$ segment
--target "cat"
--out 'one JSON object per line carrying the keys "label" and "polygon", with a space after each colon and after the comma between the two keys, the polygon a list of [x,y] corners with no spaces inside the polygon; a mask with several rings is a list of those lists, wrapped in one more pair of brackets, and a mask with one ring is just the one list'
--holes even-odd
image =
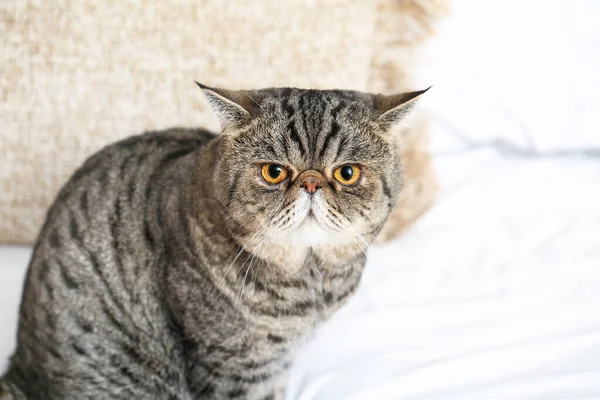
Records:
{"label": "cat", "polygon": [[220,121],[223,133],[177,128],[134,136],[103,148],[84,163],[60,191],[39,234],[27,274],[20,311],[17,346],[2,384],[1,399],[64,400],[103,399],[231,399],[274,400],[284,398],[286,372],[292,361],[292,352],[356,290],[366,261],[366,251],[388,217],[402,185],[400,162],[397,152],[398,134],[423,90],[387,96],[352,91],[285,88],[239,91],[211,88],[198,83]]}

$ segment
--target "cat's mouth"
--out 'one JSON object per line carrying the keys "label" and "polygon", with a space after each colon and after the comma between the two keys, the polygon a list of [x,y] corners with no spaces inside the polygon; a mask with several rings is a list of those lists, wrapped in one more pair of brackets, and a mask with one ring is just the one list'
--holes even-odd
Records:
{"label": "cat's mouth", "polygon": [[319,218],[318,218],[317,214],[313,208],[311,206],[302,221],[301,226],[306,227],[316,227],[320,226]]}

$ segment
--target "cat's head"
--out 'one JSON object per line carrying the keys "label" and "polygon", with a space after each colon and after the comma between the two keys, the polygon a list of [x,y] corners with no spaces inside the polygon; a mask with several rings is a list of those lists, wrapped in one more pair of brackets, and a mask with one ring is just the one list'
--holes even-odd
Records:
{"label": "cat's head", "polygon": [[422,91],[388,96],[349,91],[330,91],[278,88],[244,91],[233,91],[211,88],[199,84],[221,123],[220,156],[213,175],[215,194],[221,204],[229,230],[241,241],[267,242],[302,247],[313,247],[357,244],[361,248],[372,241],[384,224],[394,204],[402,182],[397,140],[402,126]]}

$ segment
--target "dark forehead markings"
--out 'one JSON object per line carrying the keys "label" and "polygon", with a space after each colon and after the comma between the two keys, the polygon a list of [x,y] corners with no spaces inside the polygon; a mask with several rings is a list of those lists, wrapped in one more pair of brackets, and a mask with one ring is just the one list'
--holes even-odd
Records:
{"label": "dark forehead markings", "polygon": [[288,121],[287,125],[287,129],[289,133],[289,137],[297,146],[299,150],[301,155],[304,156],[308,151],[308,149],[303,142],[298,131],[297,123],[298,121],[296,110],[291,101],[292,89],[284,89],[282,93],[282,106],[283,110],[286,114]]}
{"label": "dark forehead markings", "polygon": [[330,112],[330,126],[328,132],[327,132],[321,148],[319,152],[319,158],[323,158],[324,155],[329,145],[332,138],[335,138],[340,130],[339,124],[337,120],[337,116],[342,108],[342,102],[340,101]]}
{"label": "dark forehead markings", "polygon": [[302,156],[310,155],[311,161],[315,162],[323,157],[329,146],[336,142],[340,127],[338,116],[348,99],[339,92],[328,92],[312,90],[296,91],[285,89],[282,93],[282,107],[288,119],[289,138],[296,143]]}
{"label": "dark forehead markings", "polygon": [[281,114],[284,118],[285,134],[282,141],[277,146],[277,150],[281,150],[287,157],[291,157],[291,151],[295,152],[307,162],[311,164],[318,164],[326,154],[331,153],[338,161],[341,157],[352,158],[359,149],[353,145],[354,141],[351,135],[343,129],[343,122],[340,118],[341,113],[348,113],[361,112],[362,97],[353,92],[309,90],[290,88],[284,88],[279,91],[277,98]]}
{"label": "dark forehead markings", "polygon": [[348,147],[349,149],[348,142],[348,137],[343,135],[338,144],[337,151],[335,158],[335,161],[338,161],[343,153],[347,153]]}
{"label": "dark forehead markings", "polygon": [[290,139],[297,144],[298,148],[300,152],[301,156],[304,156],[308,151],[300,137],[297,127],[297,120],[295,119],[288,121],[288,123],[287,128],[290,134]]}

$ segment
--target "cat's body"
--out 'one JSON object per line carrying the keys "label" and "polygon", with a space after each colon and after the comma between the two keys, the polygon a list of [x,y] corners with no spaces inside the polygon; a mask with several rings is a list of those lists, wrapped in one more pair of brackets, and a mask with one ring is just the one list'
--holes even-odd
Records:
{"label": "cat's body", "polygon": [[[381,140],[372,151],[347,145],[349,133],[340,134],[352,120],[352,106],[366,101],[366,95],[349,92],[324,92],[287,89],[251,93],[252,99],[270,122],[245,122],[243,112],[251,108],[239,93],[206,89],[225,127],[223,137],[202,130],[176,129],[133,137],[107,147],[88,160],[74,175],[60,193],[39,236],[27,276],[20,315],[18,345],[5,380],[16,394],[19,390],[29,399],[282,399],[285,377],[294,348],[347,299],[359,283],[366,257],[363,250],[382,226],[399,190],[399,178],[390,182],[399,172],[392,141]],[[353,186],[341,187],[328,172],[342,154],[340,161],[365,163],[360,182]],[[252,161],[285,163],[290,178],[275,185],[266,184]],[[353,211],[352,201],[360,189],[369,191]],[[378,172],[377,159],[390,163],[391,171]],[[357,226],[347,228],[344,216]]]}

